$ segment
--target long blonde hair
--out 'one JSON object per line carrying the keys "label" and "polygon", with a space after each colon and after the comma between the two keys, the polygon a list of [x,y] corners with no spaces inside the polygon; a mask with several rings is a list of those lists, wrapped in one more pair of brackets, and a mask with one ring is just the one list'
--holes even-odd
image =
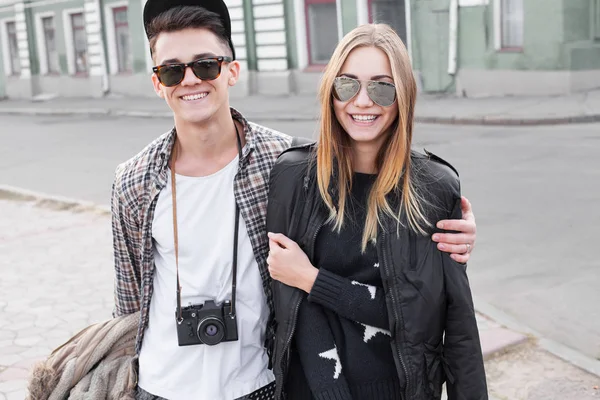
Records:
{"label": "long blonde hair", "polygon": [[[317,180],[320,193],[330,213],[330,220],[335,222],[334,227],[339,231],[343,225],[345,208],[352,181],[353,171],[350,139],[335,116],[332,104],[334,79],[338,76],[346,59],[353,50],[359,47],[375,47],[385,52],[390,62],[392,74],[397,94],[398,117],[391,127],[391,132],[379,151],[376,162],[376,166],[378,173],[368,198],[366,221],[362,241],[362,248],[364,252],[369,241],[376,240],[378,227],[381,223],[380,212],[387,214],[401,224],[400,214],[404,211],[410,228],[416,232],[426,234],[425,228],[431,225],[423,212],[422,201],[411,178],[411,148],[414,111],[417,90],[407,50],[399,37],[387,24],[368,24],[359,26],[346,35],[336,48],[326,68],[321,81],[319,95],[321,106],[320,131],[317,150]],[[389,192],[402,192],[400,210],[393,210],[386,198]],[[329,189],[335,169],[337,175],[334,184],[337,189],[337,205],[333,201]]]}

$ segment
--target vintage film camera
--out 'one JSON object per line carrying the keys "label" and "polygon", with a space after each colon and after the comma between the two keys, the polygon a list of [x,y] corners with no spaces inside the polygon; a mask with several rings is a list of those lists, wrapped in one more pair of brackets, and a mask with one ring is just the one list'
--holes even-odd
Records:
{"label": "vintage film camera", "polygon": [[177,331],[179,346],[195,345],[197,344],[216,345],[222,342],[233,341],[238,340],[237,323],[236,316],[232,314],[232,307],[230,301],[226,301],[221,305],[216,305],[214,301],[208,300],[202,305],[191,305],[181,309],[181,320],[177,322]]}

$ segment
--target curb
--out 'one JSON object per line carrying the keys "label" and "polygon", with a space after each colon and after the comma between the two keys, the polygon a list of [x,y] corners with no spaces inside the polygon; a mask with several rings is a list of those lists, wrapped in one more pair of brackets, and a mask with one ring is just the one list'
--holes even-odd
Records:
{"label": "curb", "polygon": [[110,207],[98,205],[94,203],[66,197],[50,195],[48,194],[19,188],[7,185],[0,185],[0,199],[23,201],[31,201],[37,206],[61,211],[82,212],[90,212],[103,215],[111,215]]}
{"label": "curb", "polygon": [[[16,108],[5,108],[0,110],[0,115],[14,115],[37,116],[93,116],[143,118],[151,118],[172,119],[174,115],[170,112],[158,111],[154,112],[148,111],[127,111],[108,109],[95,108],[87,109],[74,109]],[[316,117],[305,115],[267,114],[259,114],[245,113],[247,120],[262,120],[287,122],[306,121],[316,121]]]}
{"label": "curb", "polygon": [[546,338],[539,332],[524,325],[504,312],[492,305],[474,296],[475,307],[477,312],[493,320],[497,323],[515,332],[519,332],[525,335],[537,338],[537,345],[544,350],[589,373],[600,377],[600,361],[579,352],[555,341]]}
{"label": "curb", "polygon": [[60,116],[87,115],[110,115],[110,110],[98,108],[82,109],[56,109],[34,108],[2,108],[0,111],[0,115],[23,115],[30,116],[34,115],[45,116],[49,116],[53,115]]}
{"label": "curb", "polygon": [[538,126],[559,125],[574,124],[593,123],[600,122],[600,114],[592,114],[590,115],[579,115],[560,117],[534,118],[511,118],[490,116],[478,117],[450,117],[418,116],[415,117],[415,122],[420,123],[451,125],[473,125],[496,126]]}
{"label": "curb", "polygon": [[[507,353],[517,348],[519,346],[531,342],[533,338],[505,328],[497,327],[499,328],[479,330],[482,354],[485,362],[492,359],[499,355]],[[476,310],[476,313],[481,315],[483,314]]]}
{"label": "curb", "polygon": [[[415,116],[415,123],[449,125],[499,126],[541,126],[574,124],[595,123],[600,122],[600,114],[591,114],[589,115],[577,115],[561,117],[533,118],[511,118],[491,116],[477,117],[457,117]],[[79,115],[98,116],[107,116],[141,118],[172,118],[172,113],[161,111],[154,112],[148,111],[126,111],[100,108],[80,109],[69,109],[59,108],[55,109],[33,108],[5,108],[0,110],[0,115],[57,116],[75,116]],[[246,113],[247,119],[254,120],[292,122],[301,121],[317,121],[317,116],[301,115],[271,114],[260,114]]]}

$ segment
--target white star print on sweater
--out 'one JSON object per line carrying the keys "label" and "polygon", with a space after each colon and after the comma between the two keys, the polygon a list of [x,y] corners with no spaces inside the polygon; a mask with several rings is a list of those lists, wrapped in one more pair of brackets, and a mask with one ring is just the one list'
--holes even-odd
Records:
{"label": "white star print on sweater", "polygon": [[372,300],[374,300],[376,297],[376,287],[366,284],[361,283],[356,281],[352,281],[352,285],[358,286],[362,286],[368,288]]}
{"label": "white star print on sweater", "polygon": [[336,362],[334,374],[333,379],[338,379],[341,373],[342,369],[342,367],[339,355],[338,354],[337,349],[334,345],[334,348],[330,350],[323,352],[319,354],[319,357],[326,359],[334,360]]}
{"label": "white star print on sweater", "polygon": [[379,333],[389,336],[391,336],[391,335],[390,331],[383,329],[378,328],[364,324],[360,323],[365,329],[363,340],[366,343],[374,337]]}

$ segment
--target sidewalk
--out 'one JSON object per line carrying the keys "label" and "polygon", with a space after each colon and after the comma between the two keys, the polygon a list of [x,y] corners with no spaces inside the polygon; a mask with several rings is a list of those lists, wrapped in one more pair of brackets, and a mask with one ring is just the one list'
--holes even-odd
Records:
{"label": "sidewalk", "polygon": [[[485,125],[546,125],[571,123],[600,122],[600,90],[564,96],[542,97],[459,98],[447,95],[436,96],[424,94],[419,95],[416,110],[416,121],[424,123]],[[162,99],[156,98],[134,98],[109,96],[101,99],[84,98],[80,99],[56,98],[45,101],[5,100],[0,102],[0,115],[97,115],[154,118],[171,118],[172,114]],[[309,121],[317,119],[319,109],[316,96],[255,96],[232,98],[230,103],[246,115],[248,119],[258,121]]]}
{"label": "sidewalk", "polygon": [[[85,326],[110,318],[113,304],[113,278],[110,216],[105,208],[95,209],[50,199],[35,202],[26,196],[15,196],[0,190],[0,264],[2,272],[0,283],[0,373],[0,400],[22,400],[26,394],[25,389],[30,367]],[[479,314],[477,318],[486,359],[508,348],[527,340],[526,336],[507,330]]]}
{"label": "sidewalk", "polygon": [[[110,318],[113,301],[113,277],[110,215],[107,209],[68,199],[46,196],[0,187],[0,268],[2,272],[0,283],[0,400],[22,400],[26,394],[26,382],[31,366],[81,329],[90,324]],[[600,378],[586,373],[538,348],[533,338],[503,327],[482,314],[476,313],[488,377],[491,400],[510,399],[575,399],[569,393],[578,393],[577,400],[596,399],[594,385],[600,384]],[[558,373],[570,392],[560,391],[568,397],[549,397],[547,390],[540,392],[546,381],[553,381]],[[518,385],[535,385],[533,397],[512,381],[520,378]],[[536,375],[525,382],[530,370],[524,368],[537,369]]]}

